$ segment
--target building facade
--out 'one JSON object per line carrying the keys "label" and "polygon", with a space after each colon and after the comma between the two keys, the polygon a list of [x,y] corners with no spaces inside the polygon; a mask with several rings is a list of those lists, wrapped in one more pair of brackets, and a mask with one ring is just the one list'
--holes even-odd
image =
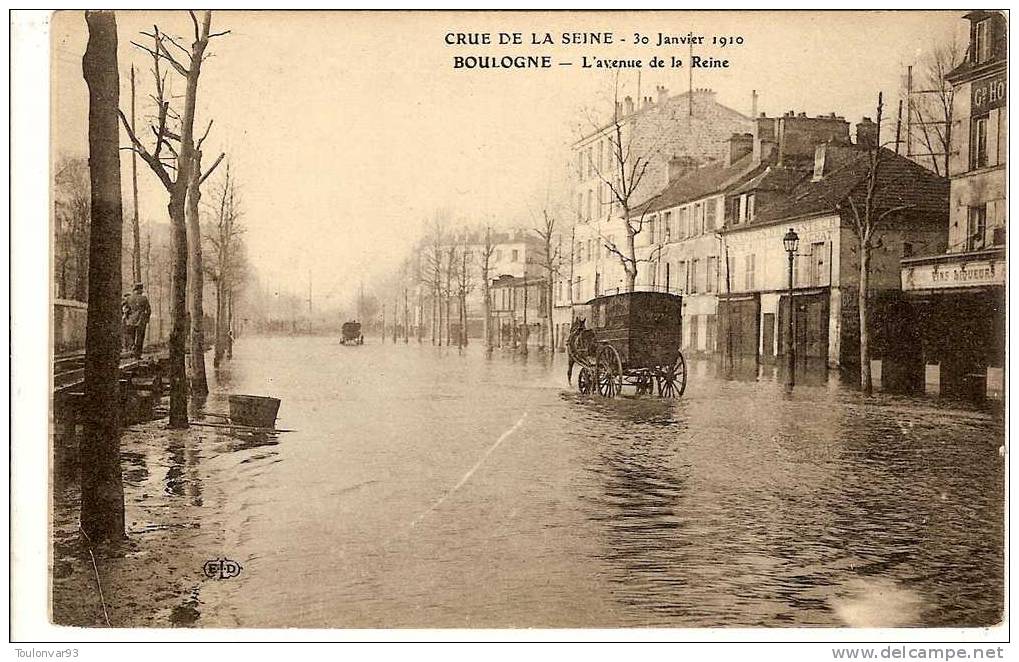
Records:
{"label": "building facade", "polygon": [[608,182],[615,181],[620,159],[618,152],[620,144],[627,149],[630,164],[638,158],[647,163],[646,171],[630,198],[631,202],[644,204],[678,175],[703,163],[723,163],[727,157],[727,139],[735,133],[743,134],[753,128],[750,118],[718,102],[713,90],[701,89],[669,97],[667,88],[658,86],[655,97],[645,96],[637,104],[629,96],[615,108],[617,120],[596,129],[573,145],[575,178],[575,216],[572,231],[564,236],[564,264],[554,290],[554,323],[557,330],[568,328],[572,318],[572,305],[583,303],[600,294],[622,288],[625,282],[625,271],[619,257],[606,248],[606,244],[624,246],[627,233],[621,210],[615,202]]}
{"label": "building facade", "polygon": [[929,393],[1002,398],[1004,389],[1005,296],[1006,276],[1005,244],[1007,209],[1006,184],[1007,140],[1007,21],[999,12],[973,11],[963,17],[970,22],[969,46],[965,60],[945,78],[955,88],[950,163],[951,190],[946,252],[919,252],[902,260],[901,278],[917,319],[918,356],[914,360],[922,364],[925,388]]}

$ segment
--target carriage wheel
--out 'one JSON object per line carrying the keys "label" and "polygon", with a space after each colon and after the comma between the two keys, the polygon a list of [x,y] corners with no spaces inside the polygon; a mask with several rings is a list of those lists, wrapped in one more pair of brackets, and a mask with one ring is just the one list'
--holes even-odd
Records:
{"label": "carriage wheel", "polygon": [[685,389],[687,378],[687,374],[684,356],[680,353],[675,363],[671,366],[660,369],[658,379],[658,393],[660,397],[675,398],[683,395]]}
{"label": "carriage wheel", "polygon": [[596,372],[598,393],[604,397],[612,398],[621,392],[623,378],[621,361],[615,349],[609,345],[602,345],[597,351],[597,365]]}
{"label": "carriage wheel", "polygon": [[635,382],[636,395],[649,395],[653,393],[654,387],[654,378],[650,373],[642,372],[637,375]]}
{"label": "carriage wheel", "polygon": [[586,395],[590,395],[594,390],[594,378],[591,371],[586,367],[582,367],[578,375],[578,389],[581,394]]}

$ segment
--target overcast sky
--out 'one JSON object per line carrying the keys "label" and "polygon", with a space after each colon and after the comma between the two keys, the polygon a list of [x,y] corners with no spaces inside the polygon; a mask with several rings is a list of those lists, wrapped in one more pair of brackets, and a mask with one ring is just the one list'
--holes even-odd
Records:
{"label": "overcast sky", "polygon": [[[614,58],[687,55],[687,47],[653,48],[658,33],[743,36],[742,47],[695,47],[695,54],[730,59],[730,68],[695,70],[693,85],[717,90],[718,101],[749,116],[752,89],[759,90],[758,110],[773,115],[793,110],[813,115],[835,111],[853,122],[873,113],[878,90],[884,90],[888,116],[893,118],[906,66],[919,60],[931,45],[954,37],[964,42],[967,22],[956,12],[845,12],[421,13],[213,13],[213,32],[229,29],[232,34],[213,40],[200,82],[198,125],[216,119],[206,152],[226,151],[243,191],[249,253],[259,273],[287,291],[306,292],[309,270],[324,304],[338,303],[352,293],[362,273],[383,273],[405,256],[424,225],[439,209],[469,222],[535,226],[530,215],[562,189],[571,143],[587,125],[586,112],[610,109],[613,72],[556,66],[549,70],[453,70],[453,55],[549,54],[556,60],[578,62],[581,55]],[[53,134],[55,155],[87,155],[87,93],[79,66],[88,34],[80,11],[56,15],[53,26]],[[149,57],[128,43],[157,22],[164,31],[188,37],[192,26],[186,13],[118,12],[123,109],[129,108],[129,67],[138,66],[139,113],[152,107],[143,97],[152,91]],[[627,42],[610,46],[529,46],[530,32],[610,31]],[[525,46],[450,47],[443,43],[446,32],[524,32]],[[140,160],[141,218],[166,222],[166,194]],[[640,94],[651,94],[659,83],[678,94],[688,87],[688,69],[643,70]],[[620,79],[636,97],[637,74],[624,70]],[[634,31],[649,36],[652,46],[632,45]]]}

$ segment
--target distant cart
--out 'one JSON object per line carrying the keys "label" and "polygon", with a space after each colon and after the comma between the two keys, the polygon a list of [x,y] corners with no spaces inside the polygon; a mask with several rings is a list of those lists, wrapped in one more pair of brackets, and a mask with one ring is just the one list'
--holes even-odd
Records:
{"label": "distant cart", "polygon": [[597,393],[605,397],[613,397],[621,393],[624,386],[632,387],[637,395],[649,395],[655,392],[661,397],[679,397],[685,392],[687,378],[687,368],[680,348],[682,340],[682,296],[663,292],[628,292],[598,297],[581,306],[571,328],[568,343],[568,380],[572,380],[574,365],[579,366],[577,385],[581,394]]}
{"label": "distant cart", "polygon": [[364,341],[362,331],[361,324],[355,321],[351,321],[343,324],[341,328],[341,344],[352,344],[361,345]]}

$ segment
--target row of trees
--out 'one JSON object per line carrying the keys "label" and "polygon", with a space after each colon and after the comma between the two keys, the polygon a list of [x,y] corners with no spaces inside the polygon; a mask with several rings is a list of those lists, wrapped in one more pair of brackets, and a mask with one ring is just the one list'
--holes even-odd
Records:
{"label": "row of trees", "polygon": [[559,276],[561,257],[560,238],[555,215],[545,208],[530,231],[509,241],[505,236],[506,231],[488,227],[453,226],[443,215],[432,219],[418,243],[414,258],[408,259],[384,282],[376,286],[376,296],[359,295],[358,314],[368,319],[377,319],[384,328],[392,330],[394,342],[400,334],[407,342],[413,333],[421,343],[429,326],[431,344],[463,347],[468,344],[468,321],[480,311],[470,309],[475,294],[480,294],[482,333],[487,350],[492,351],[494,338],[492,300],[492,282],[502,274],[496,273],[495,259],[497,247],[504,243],[523,243],[529,247],[524,263],[525,282],[532,288],[539,284],[544,289],[546,330],[552,328],[552,299],[554,285]]}
{"label": "row of trees", "polygon": [[[214,122],[209,120],[200,136],[195,132],[200,74],[212,40],[230,32],[212,32],[212,12],[189,12],[194,34],[190,45],[155,26],[142,34],[152,45],[130,42],[151,57],[153,90],[150,96],[154,110],[144,131],[136,130],[133,93],[130,121],[120,107],[120,77],[117,56],[118,39],[115,13],[108,11],[86,11],[88,43],[81,67],[89,92],[89,185],[87,198],[81,186],[80,167],[72,162],[56,170],[58,243],[64,240],[63,258],[57,260],[59,294],[67,295],[73,281],[74,295],[82,299],[81,266],[87,262],[87,310],[84,426],[81,446],[82,486],[81,527],[92,542],[123,537],[124,509],[119,456],[119,416],[120,308],[123,283],[123,207],[121,197],[120,151],[126,149],[142,159],[166,190],[171,250],[165,265],[154,263],[149,236],[145,270],[170,271],[169,304],[170,428],[188,428],[187,399],[189,393],[208,393],[205,365],[204,294],[206,276],[216,285],[216,364],[228,353],[234,298],[245,276],[240,201],[236,183],[228,165],[212,195],[214,204],[202,206],[202,188],[226,157],[222,152],[205,168],[202,156]],[[140,280],[143,272],[139,222],[134,204],[131,279]],[[174,77],[184,80],[183,100],[170,93]],[[120,126],[130,139],[127,147],[121,148]],[[83,236],[88,238],[87,257],[82,249]],[[209,259],[204,258],[206,245],[212,249]],[[131,88],[136,88],[132,69]]]}

